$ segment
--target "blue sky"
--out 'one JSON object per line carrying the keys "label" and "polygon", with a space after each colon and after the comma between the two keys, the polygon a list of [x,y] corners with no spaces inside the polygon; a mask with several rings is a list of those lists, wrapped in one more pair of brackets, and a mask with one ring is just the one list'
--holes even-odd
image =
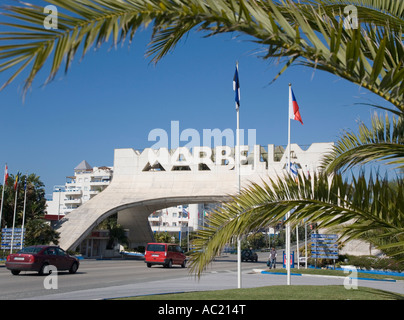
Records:
{"label": "blue sky", "polygon": [[[180,121],[180,131],[189,128],[196,129],[202,135],[202,129],[236,129],[236,115],[232,84],[235,62],[239,60],[239,71],[241,86],[240,126],[244,129],[256,129],[257,144],[264,144],[287,145],[288,103],[288,83],[291,82],[299,105],[304,125],[292,120],[292,143],[307,145],[316,142],[335,142],[343,129],[356,129],[358,119],[368,123],[374,110],[366,106],[359,106],[354,103],[384,103],[381,99],[364,89],[321,71],[302,67],[291,67],[275,83],[268,85],[280,69],[278,64],[260,59],[259,46],[233,34],[222,35],[206,39],[200,33],[192,32],[175,50],[156,65],[150,63],[151,59],[145,57],[146,46],[150,36],[149,32],[138,33],[130,48],[127,43],[115,49],[106,44],[96,51],[91,50],[80,63],[80,51],[67,75],[60,71],[54,82],[41,86],[48,75],[45,70],[40,73],[23,103],[21,90],[26,74],[21,75],[0,93],[1,122],[0,127],[1,144],[0,163],[2,167],[7,163],[10,173],[25,172],[38,174],[45,184],[47,194],[51,193],[53,186],[65,183],[65,177],[73,174],[73,168],[84,159],[93,166],[113,165],[114,148],[126,148],[143,149],[155,143],[147,140],[149,132],[157,127],[170,131],[171,121]],[[8,73],[0,74],[0,84],[6,82]]]}

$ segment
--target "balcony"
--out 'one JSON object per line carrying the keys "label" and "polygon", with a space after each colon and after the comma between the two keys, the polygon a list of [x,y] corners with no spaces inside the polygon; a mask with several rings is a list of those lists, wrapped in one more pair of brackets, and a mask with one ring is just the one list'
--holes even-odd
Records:
{"label": "balcony", "polygon": [[65,194],[68,195],[80,195],[82,194],[82,190],[80,189],[69,189],[69,188],[65,190]]}
{"label": "balcony", "polygon": [[82,201],[81,198],[71,199],[66,199],[65,197],[64,202],[66,204],[81,204]]}
{"label": "balcony", "polygon": [[109,185],[111,180],[105,180],[101,181],[90,181],[90,186],[104,186]]}
{"label": "balcony", "polygon": [[[182,232],[184,232],[184,235],[188,230],[188,228],[187,227],[173,226],[164,226],[160,225],[162,226],[151,226],[152,232],[179,232],[182,228]],[[194,232],[193,227],[189,227],[189,232]]]}

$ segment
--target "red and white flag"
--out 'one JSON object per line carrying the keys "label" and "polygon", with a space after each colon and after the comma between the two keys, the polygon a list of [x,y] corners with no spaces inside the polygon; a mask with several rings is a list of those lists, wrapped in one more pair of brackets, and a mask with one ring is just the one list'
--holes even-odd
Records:
{"label": "red and white flag", "polygon": [[289,118],[293,120],[296,120],[302,123],[303,125],[303,122],[299,111],[299,107],[295,97],[292,89],[290,85],[289,87]]}
{"label": "red and white flag", "polygon": [[9,175],[8,174],[8,169],[7,165],[5,165],[5,169],[4,180],[4,185],[8,184],[7,183],[7,180]]}

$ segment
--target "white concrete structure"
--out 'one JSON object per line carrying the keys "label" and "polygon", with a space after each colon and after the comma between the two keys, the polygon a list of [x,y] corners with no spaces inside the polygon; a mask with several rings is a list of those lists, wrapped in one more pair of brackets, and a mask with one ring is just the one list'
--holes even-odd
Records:
{"label": "white concrete structure", "polygon": [[[84,160],[74,168],[74,176],[67,176],[67,181],[65,185],[58,185],[53,188],[52,200],[47,200],[47,213],[44,218],[50,221],[57,221],[63,218],[64,216],[89,200],[108,186],[113,177],[113,167],[93,167]],[[188,224],[191,232],[197,230],[199,226],[203,225],[203,212],[210,209],[210,204],[193,204],[189,205],[180,205],[155,211],[149,217],[149,222],[153,232],[173,232],[177,233],[185,228],[188,230]]]}
{"label": "white concrete structure", "polygon": [[[114,176],[112,182],[104,191],[71,212],[63,219],[57,229],[60,233],[60,246],[65,249],[75,249],[94,227],[107,217],[118,212],[118,222],[129,229],[130,248],[142,245],[153,240],[153,234],[148,222],[149,215],[154,211],[182,204],[212,203],[225,201],[231,194],[235,194],[238,190],[238,182],[237,168],[234,164],[234,150],[226,146],[221,146],[214,149],[206,147],[194,147],[192,152],[186,148],[180,147],[174,150],[163,148],[157,150],[146,149],[142,152],[132,149],[116,149],[114,157]],[[248,152],[248,146],[240,146],[241,159],[240,174],[242,187],[247,185],[251,181],[259,183],[266,177],[284,173],[284,168],[287,162],[287,155],[281,151],[277,153],[274,145],[268,145],[267,149],[256,144],[252,151]],[[296,144],[291,145],[292,155],[291,160],[299,165],[300,170],[316,171],[324,153],[330,151],[333,143],[314,143],[307,150],[303,150]]]}

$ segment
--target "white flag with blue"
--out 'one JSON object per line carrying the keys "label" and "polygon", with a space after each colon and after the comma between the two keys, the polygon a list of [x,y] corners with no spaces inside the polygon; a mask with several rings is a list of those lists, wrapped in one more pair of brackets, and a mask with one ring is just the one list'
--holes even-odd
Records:
{"label": "white flag with blue", "polygon": [[290,165],[290,171],[296,178],[298,175],[298,168],[296,164],[297,163],[292,163],[288,164]]}

